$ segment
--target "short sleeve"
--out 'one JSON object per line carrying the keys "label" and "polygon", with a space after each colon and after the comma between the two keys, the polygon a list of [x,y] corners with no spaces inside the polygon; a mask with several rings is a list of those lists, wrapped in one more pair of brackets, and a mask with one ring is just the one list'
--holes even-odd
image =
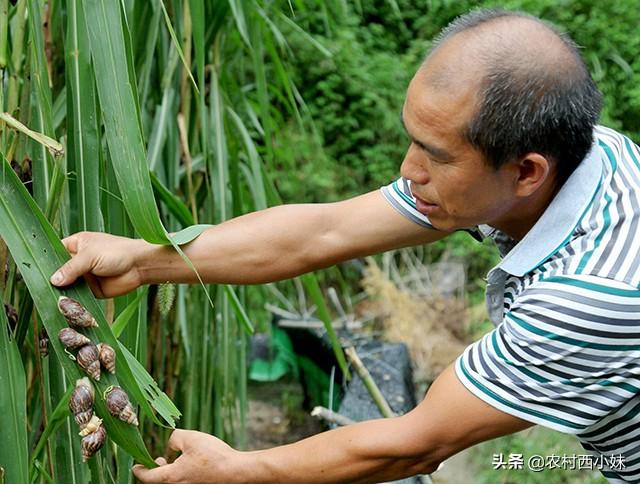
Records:
{"label": "short sleeve", "polygon": [[456,375],[469,391],[492,406],[519,418],[563,432],[587,437],[605,427],[607,421],[628,417],[625,409],[637,407],[640,390],[640,290],[622,283],[592,276],[552,276],[533,283],[518,296],[495,329],[467,348],[455,363]]}
{"label": "short sleeve", "polygon": [[[402,177],[394,182],[381,188],[381,192],[387,201],[401,214],[410,220],[426,228],[437,230],[431,223],[427,217],[416,209],[416,201],[410,189],[410,181]],[[486,235],[477,227],[471,227],[473,228],[459,229],[472,235],[476,240],[481,241]]]}
{"label": "short sleeve", "polygon": [[416,208],[416,201],[410,189],[410,182],[402,177],[392,183],[381,188],[382,194],[386,199],[398,212],[412,221],[424,227],[434,229],[427,216],[419,212]]}

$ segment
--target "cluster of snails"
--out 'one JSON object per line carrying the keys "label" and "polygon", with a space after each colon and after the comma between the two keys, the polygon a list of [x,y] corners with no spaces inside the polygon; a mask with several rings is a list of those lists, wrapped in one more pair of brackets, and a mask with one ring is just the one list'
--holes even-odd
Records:
{"label": "cluster of snails", "polygon": [[102,424],[102,420],[93,414],[93,408],[95,397],[95,391],[93,386],[88,378],[85,377],[76,381],[76,385],[71,395],[69,403],[69,408],[80,428],[80,434],[82,437],[81,445],[83,460],[86,461],[98,451],[103,445],[106,439],[106,430]]}
{"label": "cluster of snails", "polygon": [[[83,438],[81,444],[84,461],[88,460],[92,456],[102,447],[106,438],[106,432],[101,419],[94,415],[95,390],[89,379],[85,377],[77,381],[69,402],[69,408],[80,428],[80,434]],[[61,329],[58,337],[67,350],[77,350],[75,358],[79,365],[94,379],[99,381],[101,365],[111,373],[115,373],[115,352],[112,347],[104,343],[94,345],[91,340],[71,327]],[[127,423],[138,426],[138,419],[126,393],[118,386],[109,386],[103,394],[107,408],[110,414]],[[69,297],[61,296],[58,301],[58,308],[70,325],[77,328],[85,328],[98,326],[95,319],[79,302]]]}
{"label": "cluster of snails", "polygon": [[62,295],[58,301],[58,308],[71,327],[60,329],[58,337],[67,350],[78,350],[75,358],[79,365],[94,379],[100,381],[101,365],[111,373],[115,375],[115,352],[112,347],[105,343],[95,345],[85,336],[74,329],[97,327],[97,323],[92,315],[78,301]]}

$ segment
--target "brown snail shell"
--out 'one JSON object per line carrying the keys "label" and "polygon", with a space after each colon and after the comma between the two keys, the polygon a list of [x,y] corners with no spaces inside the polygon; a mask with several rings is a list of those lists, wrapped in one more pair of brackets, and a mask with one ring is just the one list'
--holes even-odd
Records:
{"label": "brown snail shell", "polygon": [[110,373],[115,374],[116,368],[115,369],[116,361],[116,354],[113,348],[109,345],[105,343],[101,343],[97,345],[99,352],[99,359],[103,367],[107,369]]}
{"label": "brown snail shell", "polygon": [[107,390],[106,400],[107,408],[112,415],[127,423],[138,426],[138,421],[137,416],[130,402],[127,394],[119,387],[115,386]]}
{"label": "brown snail shell", "polygon": [[90,376],[96,380],[100,381],[100,369],[99,352],[97,348],[94,344],[90,343],[80,348],[76,357],[78,363]]}
{"label": "brown snail shell", "polygon": [[60,311],[71,326],[80,327],[98,327],[97,323],[91,313],[84,308],[79,302],[71,298],[64,296],[60,296],[58,300],[58,307]]}
{"label": "brown snail shell", "polygon": [[76,381],[76,385],[71,395],[69,402],[69,408],[74,417],[75,421],[79,425],[81,429],[84,429],[91,420],[93,416],[93,407],[95,396],[95,391],[88,378],[85,377]]}
{"label": "brown snail shell", "polygon": [[59,331],[58,336],[63,345],[68,349],[76,349],[91,343],[91,341],[87,337],[71,328],[64,328]]}
{"label": "brown snail shell", "polygon": [[93,432],[83,437],[81,444],[83,459],[85,462],[90,458],[101,448],[104,443],[106,439],[106,431],[104,425],[99,425],[97,429]]}
{"label": "brown snail shell", "polygon": [[43,326],[39,334],[39,339],[38,343],[40,355],[44,358],[44,357],[48,356],[49,352],[49,346],[50,340],[49,342],[48,334]]}

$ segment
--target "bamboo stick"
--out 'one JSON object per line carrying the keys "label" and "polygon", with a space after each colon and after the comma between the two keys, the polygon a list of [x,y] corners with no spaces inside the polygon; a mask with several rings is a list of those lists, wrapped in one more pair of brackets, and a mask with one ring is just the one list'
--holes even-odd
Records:
{"label": "bamboo stick", "polygon": [[396,416],[371,376],[369,372],[362,362],[357,353],[355,347],[351,346],[345,350],[347,358],[354,368],[359,377],[361,378],[375,403],[382,414],[386,418],[391,418]]}

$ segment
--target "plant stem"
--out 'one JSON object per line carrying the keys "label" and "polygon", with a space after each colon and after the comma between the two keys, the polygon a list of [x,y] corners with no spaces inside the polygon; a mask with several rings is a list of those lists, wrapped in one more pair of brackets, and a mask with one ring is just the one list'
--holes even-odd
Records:
{"label": "plant stem", "polygon": [[325,407],[317,406],[312,409],[311,416],[312,416],[340,426],[344,426],[349,425],[356,423],[355,421],[343,415],[333,411]]}
{"label": "plant stem", "polygon": [[384,417],[389,418],[394,417],[395,415],[383,395],[359,357],[354,347],[350,347],[345,350],[346,356],[365,385],[375,403]]}

